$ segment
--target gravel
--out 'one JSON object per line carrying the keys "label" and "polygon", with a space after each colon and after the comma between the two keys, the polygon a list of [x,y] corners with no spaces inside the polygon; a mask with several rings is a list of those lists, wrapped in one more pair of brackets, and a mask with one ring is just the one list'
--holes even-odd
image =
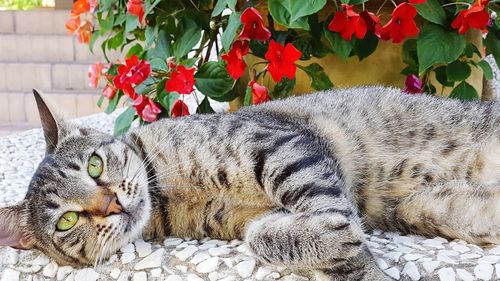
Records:
{"label": "gravel", "polygon": [[[0,281],[66,280],[65,281],[125,280],[140,281],[144,280],[191,281],[208,280],[212,281],[251,280],[307,280],[308,273],[294,273],[285,268],[265,265],[256,260],[243,242],[238,240],[224,241],[207,238],[198,241],[187,237],[170,237],[161,240],[149,241],[138,240],[133,243],[124,246],[101,267],[77,269],[66,266],[60,267],[38,251],[21,251],[9,248],[0,248]],[[500,246],[487,248],[483,248],[459,240],[451,241],[438,237],[432,239],[414,235],[405,236],[392,232],[384,232],[376,230],[366,236],[368,246],[372,252],[379,267],[392,277],[399,280],[438,280],[443,281],[466,280],[500,280]],[[40,128],[0,138],[0,159],[4,165],[0,165],[0,206],[10,205],[22,200],[33,172],[43,157],[45,145]],[[107,131],[111,131],[111,125],[118,113],[110,115],[100,114],[76,120],[75,122]],[[500,74],[495,67],[496,80],[492,83],[496,88],[497,97],[500,92]]]}

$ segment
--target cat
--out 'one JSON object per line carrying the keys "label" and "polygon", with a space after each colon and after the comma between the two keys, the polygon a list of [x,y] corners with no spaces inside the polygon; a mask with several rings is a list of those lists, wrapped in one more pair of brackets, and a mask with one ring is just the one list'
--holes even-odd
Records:
{"label": "cat", "polygon": [[94,264],[109,256],[131,240],[140,237],[147,239],[166,236],[211,237],[221,239],[243,238],[250,249],[262,262],[315,273],[317,277],[332,280],[391,280],[376,265],[364,241],[364,230],[376,229],[463,239],[473,244],[500,243],[500,102],[461,101],[424,95],[410,95],[393,88],[372,86],[329,91],[275,101],[241,109],[235,113],[200,115],[162,120],[136,128],[119,138],[63,121],[53,113],[39,93],[34,91],[46,142],[46,154],[32,178],[25,199],[16,205],[0,209],[0,245],[23,249],[37,248],[59,263],[77,266]]}

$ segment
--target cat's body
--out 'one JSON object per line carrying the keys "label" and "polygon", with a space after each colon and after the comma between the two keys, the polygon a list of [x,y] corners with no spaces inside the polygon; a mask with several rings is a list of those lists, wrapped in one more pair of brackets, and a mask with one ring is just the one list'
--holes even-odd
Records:
{"label": "cat's body", "polygon": [[[393,89],[378,87],[366,87],[316,94],[268,103],[229,114],[198,115],[171,120],[164,120],[135,129],[119,140],[89,130],[60,128],[51,138],[50,120],[44,122],[48,143],[48,155],[35,175],[26,199],[20,206],[28,207],[41,192],[47,202],[46,181],[63,182],[77,174],[82,178],[81,167],[95,153],[104,159],[104,172],[97,178],[80,179],[83,191],[66,195],[56,194],[59,199],[79,199],[71,209],[83,217],[69,233],[48,231],[58,248],[38,241],[47,237],[25,229],[19,237],[26,237],[23,248],[38,247],[62,263],[89,263],[116,250],[130,239],[141,233],[146,237],[173,236],[210,237],[223,239],[244,238],[255,254],[263,261],[302,270],[315,270],[336,280],[383,280],[387,278],[378,270],[363,242],[363,228],[375,228],[464,239],[474,243],[500,243],[500,103],[462,102],[425,96],[410,96]],[[96,255],[94,245],[69,244],[67,236],[81,237],[88,236],[108,246]],[[56,212],[45,217],[53,224],[64,212]],[[27,216],[23,216],[27,224],[38,224]],[[7,219],[16,215],[10,208],[7,213]],[[88,224],[97,229],[94,234]]]}

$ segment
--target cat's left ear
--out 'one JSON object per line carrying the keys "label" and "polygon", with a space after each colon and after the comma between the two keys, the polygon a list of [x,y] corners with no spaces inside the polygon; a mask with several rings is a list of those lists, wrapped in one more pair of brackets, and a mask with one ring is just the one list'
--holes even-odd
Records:
{"label": "cat's left ear", "polygon": [[9,207],[0,208],[0,246],[6,246],[18,249],[31,249],[33,246],[32,240],[29,237],[26,227],[23,223],[22,212],[24,208],[24,204],[22,202],[21,204]]}
{"label": "cat's left ear", "polygon": [[66,127],[62,119],[58,117],[48,105],[43,96],[35,89],[33,89],[33,93],[35,98],[38,109],[43,130],[46,142],[46,153],[50,154],[54,152],[60,140],[65,133]]}

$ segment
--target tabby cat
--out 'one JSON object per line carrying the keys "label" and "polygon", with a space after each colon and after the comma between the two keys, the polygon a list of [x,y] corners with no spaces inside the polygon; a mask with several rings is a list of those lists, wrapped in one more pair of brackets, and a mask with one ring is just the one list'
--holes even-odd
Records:
{"label": "tabby cat", "polygon": [[223,239],[242,238],[257,257],[266,263],[315,272],[318,277],[333,280],[390,280],[378,268],[364,242],[364,230],[373,228],[460,239],[479,244],[500,243],[500,103],[464,102],[436,97],[406,95],[395,89],[380,87],[363,87],[330,91],[266,103],[227,114],[195,115],[183,118],[167,119],[134,129],[120,138],[64,122],[54,115],[38,93],[34,91],[46,140],[46,155],[33,176],[25,199],[17,205],[0,209],[0,245],[24,249],[37,248],[60,263],[76,266],[93,264],[108,256],[133,239],[172,236],[209,237]]}

